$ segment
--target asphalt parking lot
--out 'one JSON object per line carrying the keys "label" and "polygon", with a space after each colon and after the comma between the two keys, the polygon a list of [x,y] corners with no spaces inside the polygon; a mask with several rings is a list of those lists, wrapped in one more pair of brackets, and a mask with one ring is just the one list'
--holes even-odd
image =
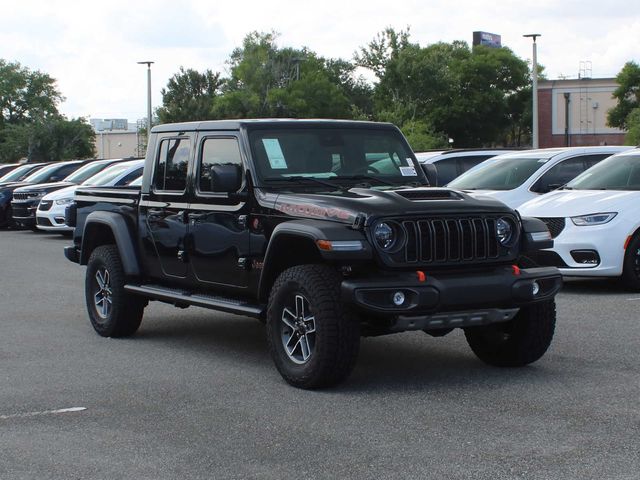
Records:
{"label": "asphalt parking lot", "polygon": [[[0,479],[196,479],[304,479],[327,478],[382,479],[422,478],[455,479],[640,479],[640,293],[629,293],[612,281],[570,281],[558,298],[558,322],[555,341],[545,357],[530,367],[514,370],[487,367],[474,357],[460,332],[434,339],[420,332],[364,339],[358,364],[351,378],[339,388],[315,392],[296,390],[283,382],[268,354],[263,326],[255,320],[193,308],[183,310],[152,302],[138,334],[127,340],[103,339],[93,332],[85,313],[83,289],[84,269],[65,260],[61,249],[70,241],[54,235],[1,231],[0,236]],[[84,406],[82,411],[52,414],[53,410]]]}

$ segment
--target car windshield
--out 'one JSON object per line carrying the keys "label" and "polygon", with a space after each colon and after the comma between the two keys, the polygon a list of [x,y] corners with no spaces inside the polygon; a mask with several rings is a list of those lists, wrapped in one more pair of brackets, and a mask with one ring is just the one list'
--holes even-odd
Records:
{"label": "car windshield", "polygon": [[87,186],[103,186],[108,184],[127,170],[132,166],[129,164],[118,164],[110,167],[86,180],[82,185]]}
{"label": "car windshield", "polygon": [[250,133],[250,142],[259,176],[271,185],[288,180],[288,186],[300,182],[307,188],[315,187],[326,188],[334,184],[338,186],[347,183],[369,183],[373,186],[391,186],[412,183],[423,183],[423,176],[401,136],[390,130],[307,128],[294,128],[277,130],[255,130]]}
{"label": "car windshield", "polygon": [[56,163],[43,168],[38,170],[34,173],[25,178],[25,182],[36,183],[41,183],[46,181],[66,164]]}
{"label": "car windshield", "polygon": [[616,190],[640,190],[640,153],[635,155],[625,155],[613,156],[606,159],[585,171],[566,185],[566,189],[587,190],[603,190],[607,189]]}
{"label": "car windshield", "polygon": [[141,186],[142,184],[142,176],[140,176],[128,184],[130,186]]}
{"label": "car windshield", "polygon": [[0,183],[3,182],[17,181],[20,180],[34,169],[34,164],[28,164],[26,165],[20,166],[4,176],[0,178]]}
{"label": "car windshield", "polygon": [[549,157],[511,157],[503,156],[500,158],[490,159],[482,163],[450,182],[447,186],[451,188],[473,190],[511,190],[520,186],[548,161]]}
{"label": "car windshield", "polygon": [[82,167],[68,176],[62,181],[69,182],[77,184],[80,184],[97,173],[106,168],[110,164],[107,162],[92,162]]}

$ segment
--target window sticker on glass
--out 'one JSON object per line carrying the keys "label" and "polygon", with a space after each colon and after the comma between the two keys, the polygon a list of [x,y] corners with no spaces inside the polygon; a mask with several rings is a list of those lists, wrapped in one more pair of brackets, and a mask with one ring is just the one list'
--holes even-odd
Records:
{"label": "window sticker on glass", "polygon": [[287,164],[278,139],[263,138],[262,140],[264,147],[266,151],[269,162],[272,169],[288,169]]}
{"label": "window sticker on glass", "polygon": [[401,175],[404,176],[417,176],[416,169],[412,166],[402,166],[400,167],[399,167]]}

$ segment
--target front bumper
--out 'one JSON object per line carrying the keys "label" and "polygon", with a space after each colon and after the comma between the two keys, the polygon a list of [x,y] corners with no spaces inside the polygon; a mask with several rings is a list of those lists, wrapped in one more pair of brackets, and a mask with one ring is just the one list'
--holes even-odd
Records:
{"label": "front bumper", "polygon": [[[342,284],[342,299],[357,310],[378,316],[392,317],[395,327],[391,330],[400,331],[413,329],[465,327],[510,320],[521,306],[553,298],[562,286],[562,276],[556,267],[518,269],[511,266],[503,266],[486,271],[474,272],[426,274],[422,282],[419,274],[414,272],[385,275],[373,278],[346,279]],[[405,298],[401,304],[394,304],[394,297]]]}
{"label": "front bumper", "polygon": [[11,201],[12,215],[15,223],[27,227],[34,226],[36,223],[36,211],[39,203],[39,199],[35,200],[19,201]]}
{"label": "front bumper", "polygon": [[42,201],[36,213],[36,222],[38,229],[47,231],[70,232],[74,230],[72,227],[68,227],[65,223],[65,210],[67,205],[58,205],[53,202],[47,202],[52,204],[50,207],[47,203],[46,210],[42,210]]}

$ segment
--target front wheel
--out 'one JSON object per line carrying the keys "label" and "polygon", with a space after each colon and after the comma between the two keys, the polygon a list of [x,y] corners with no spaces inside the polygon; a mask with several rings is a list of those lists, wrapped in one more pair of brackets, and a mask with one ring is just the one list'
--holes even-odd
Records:
{"label": "front wheel", "polygon": [[144,299],[128,293],[124,290],[125,280],[124,272],[117,247],[113,245],[103,245],[98,247],[92,252],[87,265],[85,284],[85,292],[86,304],[91,324],[98,334],[105,337],[124,337],[129,336],[136,332],[140,325],[146,303]]}
{"label": "front wheel", "polygon": [[626,287],[634,291],[640,291],[640,233],[636,233],[632,238],[627,247],[624,258],[622,279]]}
{"label": "front wheel", "polygon": [[469,345],[478,358],[490,365],[502,367],[520,367],[534,362],[541,358],[547,350],[552,340],[555,328],[556,313],[554,300],[549,300],[521,308],[517,315],[511,321],[478,327],[465,328],[465,335]]}
{"label": "front wheel", "polygon": [[355,319],[345,311],[340,300],[340,276],[333,268],[321,265],[302,265],[287,269],[276,280],[271,291],[267,312],[267,333],[270,353],[280,373],[287,382],[294,386],[307,389],[325,387],[337,384],[346,378],[352,370],[359,350],[359,325]]}

